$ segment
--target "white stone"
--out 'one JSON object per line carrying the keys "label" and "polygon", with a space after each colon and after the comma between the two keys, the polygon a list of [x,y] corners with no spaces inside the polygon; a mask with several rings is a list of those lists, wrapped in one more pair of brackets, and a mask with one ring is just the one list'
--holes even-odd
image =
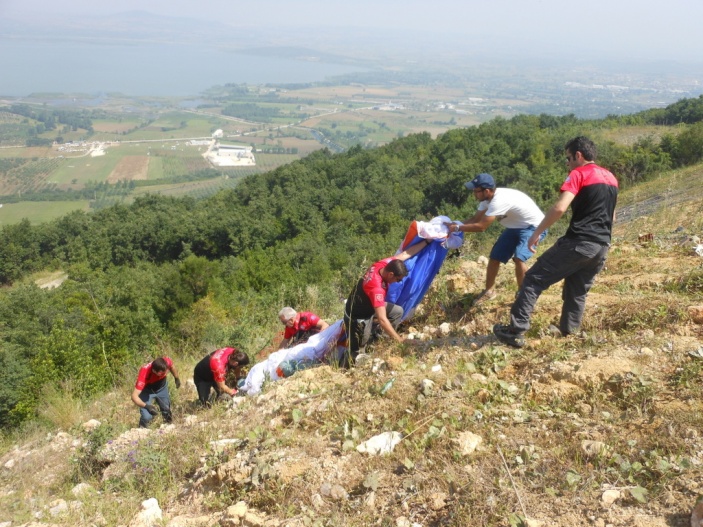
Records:
{"label": "white stone", "polygon": [[311,499],[313,507],[318,511],[325,507],[325,503],[322,497],[319,493],[317,493],[313,495]]}
{"label": "white stone", "polygon": [[434,373],[438,373],[442,371],[442,366],[438,364],[432,366],[431,371]]}
{"label": "white stone", "polygon": [[459,445],[461,455],[466,456],[471,455],[483,441],[482,437],[469,431],[460,433],[458,438],[452,440]]}
{"label": "white stone", "polygon": [[423,379],[421,383],[421,391],[423,395],[428,396],[430,395],[432,391],[435,384],[432,380],[428,379]]}
{"label": "white stone", "polygon": [[442,335],[447,335],[450,333],[451,327],[450,323],[445,322],[441,324],[440,323],[439,330]]}
{"label": "white stone", "polygon": [[330,493],[330,498],[337,501],[348,500],[348,494],[346,490],[339,484],[334,484],[336,485],[332,485]]}
{"label": "white stone", "polygon": [[50,503],[49,514],[53,517],[60,515],[68,510],[68,504],[64,499],[59,499]]}
{"label": "white stone", "polygon": [[356,367],[360,367],[367,363],[371,361],[371,355],[366,353],[359,353],[356,358],[355,361],[355,365]]}
{"label": "white stone", "polygon": [[582,451],[589,457],[595,457],[602,454],[606,454],[609,449],[605,443],[598,441],[586,440],[582,440],[581,445]]}
{"label": "white stone", "polygon": [[84,495],[94,490],[92,486],[84,482],[82,482],[73,487],[71,491],[74,496],[79,497]]}
{"label": "white stone", "polygon": [[247,512],[242,520],[241,525],[244,527],[263,527],[265,524],[265,519],[260,515],[250,511]]}
{"label": "white stone", "polygon": [[621,491],[613,489],[610,489],[603,492],[601,499],[602,503],[607,507],[611,506],[611,505],[621,497]]}
{"label": "white stone", "polygon": [[6,469],[10,470],[14,467],[16,462],[15,461],[14,459],[10,459],[3,465]]}
{"label": "white stone", "polygon": [[90,419],[89,421],[85,422],[82,424],[82,428],[86,431],[91,431],[97,428],[101,425],[101,422],[95,419]]}
{"label": "white stone", "polygon": [[372,364],[372,372],[374,373],[378,373],[385,370],[388,370],[388,364],[383,360],[378,358],[374,358]]}
{"label": "white stone", "polygon": [[144,500],[141,504],[141,510],[132,520],[129,525],[131,527],[157,527],[160,523],[162,519],[162,511],[156,499],[151,497],[150,499]]}
{"label": "white stone", "polygon": [[395,432],[385,432],[375,436],[357,446],[356,450],[361,453],[366,453],[370,455],[381,455],[390,453],[399,444],[402,439],[402,433],[393,431]]}
{"label": "white stone", "polygon": [[235,518],[243,518],[248,511],[248,507],[244,501],[240,501],[233,505],[227,508],[227,516]]}

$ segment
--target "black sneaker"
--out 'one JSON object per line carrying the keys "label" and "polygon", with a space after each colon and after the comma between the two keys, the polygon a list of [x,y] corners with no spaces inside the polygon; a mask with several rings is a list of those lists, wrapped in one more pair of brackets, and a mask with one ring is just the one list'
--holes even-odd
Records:
{"label": "black sneaker", "polygon": [[521,348],[526,344],[522,333],[508,325],[496,324],[493,328],[493,333],[500,342],[515,348]]}

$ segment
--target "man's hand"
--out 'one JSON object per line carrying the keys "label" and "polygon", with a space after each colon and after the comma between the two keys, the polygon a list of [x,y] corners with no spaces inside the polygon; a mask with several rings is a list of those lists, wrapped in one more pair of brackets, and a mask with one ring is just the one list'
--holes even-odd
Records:
{"label": "man's hand", "polygon": [[152,416],[156,416],[159,412],[159,411],[155,405],[151,404],[147,404],[146,403],[145,408]]}
{"label": "man's hand", "polygon": [[179,378],[177,377],[174,379],[175,383],[176,389],[179,389],[181,385],[181,382]]}
{"label": "man's hand", "polygon": [[528,240],[527,245],[529,249],[532,253],[536,253],[536,248],[540,241],[540,237],[541,233],[539,233],[539,234],[535,231]]}
{"label": "man's hand", "polygon": [[444,222],[444,224],[447,228],[450,233],[454,232],[458,232],[460,229],[459,230],[459,225],[455,223]]}

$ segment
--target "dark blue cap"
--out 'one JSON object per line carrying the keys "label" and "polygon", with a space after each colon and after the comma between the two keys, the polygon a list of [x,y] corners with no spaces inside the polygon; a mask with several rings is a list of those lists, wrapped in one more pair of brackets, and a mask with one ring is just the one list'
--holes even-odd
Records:
{"label": "dark blue cap", "polygon": [[496,186],[495,182],[493,178],[490,174],[486,173],[481,173],[469,182],[465,183],[465,187],[469,190],[472,190],[476,188],[487,189],[494,189]]}

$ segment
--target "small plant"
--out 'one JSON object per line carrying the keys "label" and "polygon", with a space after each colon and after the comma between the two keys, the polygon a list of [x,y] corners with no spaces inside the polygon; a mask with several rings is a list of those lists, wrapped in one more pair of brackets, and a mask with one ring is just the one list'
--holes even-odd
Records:
{"label": "small plant", "polygon": [[635,372],[630,372],[623,374],[615,374],[607,381],[606,386],[615,396],[620,407],[626,410],[630,409],[634,409],[641,413],[646,413],[650,407],[654,396],[654,384],[651,377]]}
{"label": "small plant", "polygon": [[100,451],[105,444],[116,435],[116,431],[111,425],[105,424],[101,424],[89,433],[86,443],[78,452],[77,456],[72,459],[74,468],[73,481],[78,482],[83,481],[85,477],[93,477],[100,476],[109,463],[102,460],[100,456]]}
{"label": "small plant", "polygon": [[485,374],[496,373],[504,369],[507,364],[506,352],[500,348],[490,348],[479,353],[475,356],[474,363],[478,370]]}

